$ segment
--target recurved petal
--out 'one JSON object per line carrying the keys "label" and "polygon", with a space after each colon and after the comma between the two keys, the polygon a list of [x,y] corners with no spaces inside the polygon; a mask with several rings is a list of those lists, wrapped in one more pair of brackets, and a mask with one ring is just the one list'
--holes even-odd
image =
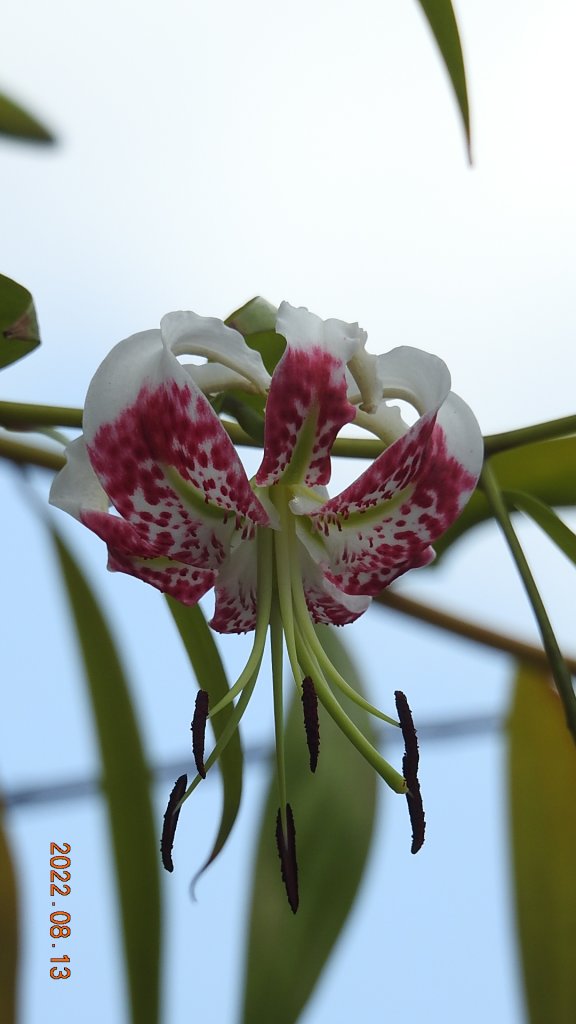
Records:
{"label": "recurved petal", "polygon": [[349,487],[308,517],[309,526],[321,542],[327,555],[324,567],[330,580],[349,594],[374,595],[408,569],[428,564],[435,555],[430,546],[457,518],[475,487],[482,464],[483,448],[481,431],[468,405],[451,393],[437,414],[430,411],[393,444]]}
{"label": "recurved petal", "polygon": [[258,352],[248,346],[239,332],[227,326],[219,319],[206,317],[187,311],[177,311],[165,315],[161,321],[161,330],[164,342],[169,349],[176,355],[186,354],[203,356],[214,362],[233,370],[252,383],[257,390],[264,392],[270,384],[270,377]]}
{"label": "recurved petal", "polygon": [[304,590],[307,606],[314,622],[335,625],[345,625],[355,620],[363,614],[371,603],[370,597],[348,594],[339,588],[313,560],[305,549],[301,547],[301,567]]}
{"label": "recurved petal", "polygon": [[163,557],[147,559],[137,556],[131,556],[125,552],[109,546],[108,569],[113,572],[122,572],[133,576],[151,585],[163,593],[168,594],[185,605],[195,605],[206,592],[214,585],[216,574],[213,570],[205,570]]}
{"label": "recurved petal", "polygon": [[235,449],[206,398],[162,340],[159,330],[135,335],[116,346],[101,365],[90,386],[85,404],[84,423],[86,444],[91,464],[111,503],[126,520],[136,526],[141,536],[173,559],[206,569],[216,569],[226,557],[235,531],[249,537],[256,523],[268,524],[267,514],[254,494]]}
{"label": "recurved petal", "polygon": [[66,464],[55,477],[52,483],[49,496],[50,504],[67,512],[80,521],[82,509],[87,509],[106,512],[109,506],[109,500],[96,475],[89,460],[84,437],[82,435],[67,445],[65,452]]}
{"label": "recurved petal", "polygon": [[304,308],[294,308],[284,301],[279,308],[276,331],[287,339],[286,349],[274,372],[266,407],[264,456],[255,480],[259,485],[267,486],[281,480],[286,483],[304,482],[308,487],[327,483],[330,477],[330,453],[333,442],[340,428],[355,418],[355,410],[347,398],[346,365],[367,336],[356,324],[348,324],[338,320],[322,320]]}

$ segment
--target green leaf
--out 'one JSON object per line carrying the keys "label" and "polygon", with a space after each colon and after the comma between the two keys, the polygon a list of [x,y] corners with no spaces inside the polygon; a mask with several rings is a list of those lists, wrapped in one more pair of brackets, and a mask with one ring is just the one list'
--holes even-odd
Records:
{"label": "green leaf", "polygon": [[[310,774],[301,703],[296,695],[290,711],[286,729],[286,747],[288,796],[295,818],[300,894],[299,910],[294,917],[288,905],[275,843],[275,820],[279,802],[275,779],[272,780],[264,812],[254,877],[245,984],[243,1024],[294,1024],[312,993],[347,918],[363,874],[372,836],[376,799],[376,775],[326,714],[320,710],[320,756],[316,774]],[[360,690],[358,676],[338,638],[326,627],[318,627],[319,635],[334,665]],[[365,732],[368,728],[368,715],[346,700],[346,710]]]}
{"label": "green leaf", "polygon": [[[267,371],[272,374],[285,349],[285,340],[275,330],[277,308],[258,295],[229,316],[224,323],[240,332],[249,346],[260,353]],[[264,413],[266,401],[265,396],[248,394],[239,390],[229,392],[223,400],[222,409],[235,417],[242,428],[259,443],[263,443],[264,431]]]}
{"label": "green leaf", "polygon": [[0,135],[5,135],[29,141],[47,143],[55,142],[53,135],[35,118],[12,100],[0,93]]}
{"label": "green leaf", "polygon": [[0,806],[0,948],[2,952],[0,958],[0,1020],[6,1024],[17,1024],[17,979],[19,946],[18,905],[17,885],[13,859],[4,826],[2,809]]}
{"label": "green leaf", "polygon": [[87,582],[59,534],[50,528],[77,631],[101,754],[104,794],[107,802],[116,873],[133,1024],[159,1024],[160,934],[161,912],[159,877],[159,835],[154,818],[149,789],[150,776],[126,680],[105,619]]}
{"label": "green leaf", "polygon": [[512,491],[505,491],[504,495],[508,502],[533,519],[569,559],[576,564],[576,536],[551,508],[545,503],[524,492]]}
{"label": "green leaf", "polygon": [[421,7],[428,21],[439,48],[452,84],[461,115],[467,142],[468,154],[471,160],[471,139],[469,106],[465,70],[462,50],[457,23],[452,4],[449,0],[418,0]]}
{"label": "green leaf", "polygon": [[0,275],[0,368],[5,366],[25,356],[40,344],[39,329],[31,293],[21,285],[7,277]]}
{"label": "green leaf", "polygon": [[513,704],[509,724],[509,780],[512,850],[517,921],[523,969],[526,1000],[531,1024],[573,1024],[576,1004],[576,810],[576,748],[566,728],[562,706],[546,675],[534,668],[521,667],[517,674]]}
{"label": "green leaf", "polygon": [[[185,606],[170,597],[166,596],[167,603],[181,637],[199,686],[208,692],[210,706],[215,706],[228,691],[229,687],[225,671],[212,634],[199,606]],[[212,850],[196,877],[210,865],[222,850],[234,825],[239,809],[242,792],[243,756],[239,733],[237,730],[222,753],[218,761],[223,783],[223,803],[219,828]],[[216,739],[221,735],[233,711],[233,704],[219,712],[211,722]]]}
{"label": "green leaf", "polygon": [[274,332],[277,312],[277,308],[260,296],[256,296],[228,316],[224,323],[240,332],[244,336],[261,332]]}
{"label": "green leaf", "polygon": [[[527,492],[550,507],[565,507],[576,506],[576,436],[531,444],[502,452],[490,457],[490,464],[502,490]],[[439,556],[474,526],[491,518],[491,509],[482,491],[478,489],[472,497],[460,517],[434,546]]]}
{"label": "green leaf", "polygon": [[255,297],[229,316],[224,323],[240,332],[249,346],[259,352],[269,373],[272,374],[285,349],[285,340],[275,331],[277,308],[261,297]]}

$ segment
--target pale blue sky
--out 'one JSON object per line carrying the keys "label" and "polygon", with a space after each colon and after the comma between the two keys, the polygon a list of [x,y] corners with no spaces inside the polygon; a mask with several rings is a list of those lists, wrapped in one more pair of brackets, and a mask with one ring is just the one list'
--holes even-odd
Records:
{"label": "pale blue sky", "polygon": [[[454,388],[472,405],[486,433],[574,411],[574,230],[576,226],[573,44],[576,16],[568,0],[459,3],[459,15],[469,72],[476,166],[468,168],[457,112],[431,38],[415,3],[361,2],[230,3],[104,1],[97,5],[24,0],[4,13],[2,87],[27,103],[55,129],[62,144],[53,152],[0,143],[1,270],[32,288],[45,340],[41,350],[3,374],[2,397],[78,405],[100,360],[121,337],[158,324],[161,314],[178,307],[223,316],[255,293],[308,306],[317,314],[361,322],[374,352],[407,343],[441,354],[452,370]],[[412,859],[404,804],[383,793],[381,822],[363,892],[342,941],[302,1024],[337,1024],[342,1019],[481,1024],[489,1018],[521,1024],[507,876],[503,744],[497,735],[422,745],[422,774],[429,826],[427,846]],[[24,899],[23,1024],[124,1022],[114,904],[102,804],[92,799],[13,811],[10,821]],[[9,708],[0,725],[0,783],[3,789],[95,774],[97,755],[63,599],[48,544],[9,471],[1,469],[5,580],[9,580],[0,663]],[[198,905],[188,901],[188,878],[209,847],[220,804],[216,784],[200,787],[180,819],[174,875],[163,879],[168,905],[166,1024],[189,1024],[191,1013],[211,1024],[235,1024],[241,973],[244,909],[264,773],[253,766],[239,823],[229,848],[201,882]],[[511,673],[507,661],[375,609],[344,633],[372,685],[373,699],[386,707],[401,679],[418,719],[505,710]],[[56,512],[106,606],[126,657],[147,745],[155,761],[187,755],[193,683],[159,595],[134,580],[106,574],[102,543]],[[414,574],[401,585],[406,592],[502,628],[535,637],[529,610],[496,530],[484,527],[435,573]],[[47,847],[62,838],[74,848],[72,979],[58,985],[49,979]],[[573,635],[574,582],[569,568],[534,530],[522,531],[562,640]],[[263,675],[244,730],[248,744],[271,736],[270,696]],[[221,643],[230,674],[241,664],[244,641]],[[157,787],[159,823],[170,783]],[[418,976],[408,972],[406,935]],[[416,927],[402,915],[411,900]],[[46,495],[47,478],[38,474],[38,492]]]}

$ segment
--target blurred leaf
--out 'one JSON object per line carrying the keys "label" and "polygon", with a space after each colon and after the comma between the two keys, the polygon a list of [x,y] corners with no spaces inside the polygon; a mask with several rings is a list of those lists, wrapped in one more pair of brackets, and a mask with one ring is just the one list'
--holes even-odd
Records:
{"label": "blurred leaf", "polygon": [[[315,776],[310,773],[301,702],[298,696],[294,697],[286,728],[288,798],[294,811],[300,886],[300,906],[294,917],[288,904],[275,843],[275,821],[279,802],[274,775],[266,802],[254,876],[245,983],[243,1024],[294,1024],[312,993],[350,911],[364,871],[372,837],[376,799],[376,775],[326,714],[320,713],[320,758]],[[327,627],[318,627],[319,635],[333,663],[359,691],[359,679],[341,643]],[[365,732],[368,728],[368,715],[346,701],[346,711]]]}
{"label": "blurred leaf", "polygon": [[160,931],[161,915],[159,877],[159,842],[149,792],[149,772],[126,680],[112,639],[101,611],[83,575],[59,534],[51,527],[51,532],[79,639],[102,761],[104,795],[107,801],[115,863],[133,1024],[159,1024]]}
{"label": "blurred leaf", "polygon": [[518,671],[509,727],[509,778],[512,848],[517,920],[530,1024],[574,1024],[576,997],[576,748],[566,726],[562,706],[546,675],[534,668],[522,667]]}
{"label": "blurred leaf", "polygon": [[[490,463],[502,490],[527,492],[551,507],[567,507],[576,505],[576,436],[536,443],[501,452],[490,457]],[[491,517],[491,509],[481,490],[477,489],[461,515],[454,524],[433,546],[439,556],[471,528]]]}
{"label": "blurred leaf", "polygon": [[1,952],[0,959],[0,1020],[5,1024],[17,1024],[17,981],[19,942],[17,884],[13,861],[7,836],[4,829],[3,813],[0,806],[0,948]]}
{"label": "blurred leaf", "polygon": [[55,141],[51,133],[35,118],[12,100],[0,93],[0,135],[5,135],[29,141],[51,143]]}
{"label": "blurred leaf", "polygon": [[[167,603],[181,637],[199,686],[208,692],[210,705],[214,706],[229,690],[226,674],[213,637],[199,606],[188,607],[166,595]],[[239,732],[236,731],[222,753],[218,761],[223,783],[223,805],[218,833],[210,854],[199,873],[203,872],[214,860],[224,847],[238,814],[242,792],[243,758]],[[216,739],[221,735],[233,711],[233,705],[219,712],[211,723]]]}
{"label": "blurred leaf", "polygon": [[452,84],[461,115],[465,132],[469,157],[471,146],[470,122],[468,96],[464,63],[458,27],[451,0],[418,0],[421,7],[428,21],[439,48]]}
{"label": "blurred leaf", "polygon": [[0,369],[26,355],[40,344],[39,329],[31,293],[21,285],[7,277],[0,275]]}
{"label": "blurred leaf", "polygon": [[519,510],[532,518],[570,560],[576,564],[576,535],[569,528],[549,506],[530,495],[523,492],[513,491],[505,491],[504,495],[508,502],[512,504]]}

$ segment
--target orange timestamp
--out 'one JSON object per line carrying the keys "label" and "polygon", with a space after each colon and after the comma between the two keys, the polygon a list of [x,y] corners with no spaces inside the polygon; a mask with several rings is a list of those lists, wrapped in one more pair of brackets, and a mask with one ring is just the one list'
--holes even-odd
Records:
{"label": "orange timestamp", "polygon": [[[57,895],[64,897],[69,895],[71,891],[70,881],[71,877],[71,860],[69,856],[71,849],[70,843],[58,844],[50,842],[50,897]],[[68,938],[71,934],[70,921],[70,913],[62,910],[54,910],[50,915],[50,937],[54,940],[51,944],[55,950],[57,940]],[[58,967],[70,963],[70,957],[66,955],[50,957],[50,977],[55,980],[69,979],[72,969],[68,966]],[[52,907],[56,907],[56,901],[52,900]]]}

